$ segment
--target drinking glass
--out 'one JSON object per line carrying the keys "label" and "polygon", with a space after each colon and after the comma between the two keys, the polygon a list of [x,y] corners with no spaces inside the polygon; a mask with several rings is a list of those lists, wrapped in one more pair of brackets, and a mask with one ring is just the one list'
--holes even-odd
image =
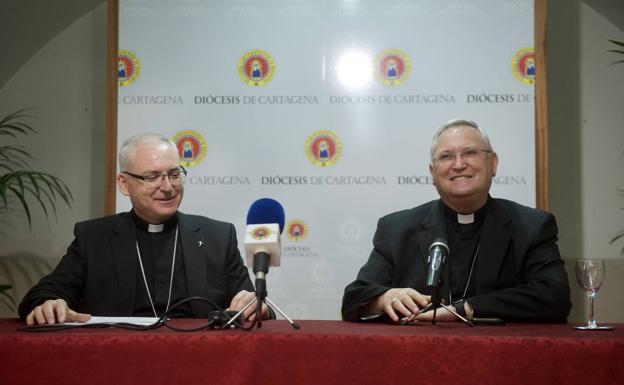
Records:
{"label": "drinking glass", "polygon": [[597,326],[594,316],[594,298],[603,283],[605,275],[605,265],[603,260],[587,259],[585,260],[577,260],[575,268],[576,275],[576,279],[579,285],[586,293],[589,299],[589,318],[586,326],[576,326],[575,329],[586,330],[610,330],[614,328],[610,326]]}

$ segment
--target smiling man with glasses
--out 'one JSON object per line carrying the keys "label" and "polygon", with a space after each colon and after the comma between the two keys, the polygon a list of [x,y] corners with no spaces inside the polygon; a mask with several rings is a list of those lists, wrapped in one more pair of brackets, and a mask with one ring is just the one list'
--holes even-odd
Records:
{"label": "smiling man with glasses", "polygon": [[[247,269],[243,263],[238,248],[234,225],[201,216],[184,214],[178,211],[184,192],[184,179],[187,172],[181,165],[178,149],[172,141],[162,135],[148,133],[132,136],[120,147],[117,181],[120,192],[131,200],[132,211],[79,223],[74,228],[75,238],[57,267],[28,292],[19,307],[19,316],[29,324],[49,324],[68,321],[87,321],[91,315],[104,316],[145,316],[160,317],[180,300],[195,296],[207,298],[213,305],[197,301],[188,302],[173,310],[170,316],[207,318],[208,312],[218,307],[238,311],[256,296]],[[245,311],[245,317],[254,318],[254,305]],[[268,309],[263,308],[262,317],[269,317]]]}
{"label": "smiling man with glasses", "polygon": [[[442,282],[439,292],[445,304],[451,304],[458,314],[468,319],[489,317],[518,322],[565,322],[571,308],[568,282],[557,244],[557,225],[552,214],[503,199],[492,198],[489,193],[493,178],[496,174],[499,159],[484,131],[474,122],[466,120],[455,120],[442,125],[433,136],[429,170],[440,198],[417,207],[388,215],[380,219],[373,241],[374,247],[367,262],[360,270],[356,280],[345,288],[342,307],[343,319],[350,321],[381,320],[388,317],[397,323],[402,318],[408,322],[425,321],[432,319],[430,288],[426,285],[429,248],[437,238],[446,239],[450,251],[441,272]],[[459,319],[444,308],[440,308],[435,316],[438,321],[453,321]]]}

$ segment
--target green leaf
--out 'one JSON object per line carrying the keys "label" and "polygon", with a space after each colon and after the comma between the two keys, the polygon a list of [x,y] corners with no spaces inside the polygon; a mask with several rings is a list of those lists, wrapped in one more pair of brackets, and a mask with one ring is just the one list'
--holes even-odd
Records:
{"label": "green leaf", "polygon": [[27,186],[26,185],[25,189],[33,195],[36,199],[40,205],[43,211],[46,218],[46,219],[49,218],[48,211],[44,202],[41,198],[41,196],[38,192],[34,191],[31,187]]}
{"label": "green leaf", "polygon": [[[48,220],[51,213],[57,215],[57,201],[62,200],[71,208],[73,201],[73,197],[68,186],[63,183],[61,179],[50,174],[43,172],[28,170],[29,164],[34,158],[26,147],[19,145],[2,145],[0,149],[0,214],[5,214],[13,211],[13,206],[17,206],[19,211],[23,211],[26,215],[29,227],[32,227],[32,211],[29,205],[29,199],[34,199]],[[0,119],[0,135],[9,136],[15,138],[37,132],[26,120],[35,117],[30,114],[31,109],[23,109],[14,112]]]}
{"label": "green leaf", "polygon": [[[614,44],[619,46],[624,47],[624,42],[620,42],[615,40],[611,40],[609,39],[608,41]],[[624,54],[624,51],[620,50],[616,50],[614,49],[612,50],[608,50],[608,52],[618,53],[620,54]],[[624,63],[624,59],[620,60],[618,60],[610,64],[617,64]]]}
{"label": "green leaf", "polygon": [[608,41],[614,44],[624,47],[624,42],[622,42],[614,40],[608,39]]}
{"label": "green leaf", "polygon": [[622,231],[621,231],[615,235],[613,237],[610,241],[610,243],[614,243],[615,242],[619,239],[623,237],[624,237],[624,230]]}
{"label": "green leaf", "polygon": [[[619,239],[624,238],[624,229],[613,236],[609,243],[612,244],[619,240]],[[624,255],[624,246],[623,246],[620,252],[620,255]]]}
{"label": "green leaf", "polygon": [[10,285],[0,285],[0,302],[4,303],[9,309],[10,311],[15,312],[17,307],[17,305],[15,301],[12,296],[7,293],[6,291],[11,289],[13,287]]}
{"label": "green leaf", "polygon": [[18,134],[26,135],[29,133],[35,133],[36,131],[28,124],[20,120],[26,118],[32,118],[33,117],[25,112],[30,109],[23,109],[10,114],[3,118],[0,122],[0,135],[7,135],[16,138]]}
{"label": "green leaf", "polygon": [[9,188],[19,200],[22,205],[22,207],[26,214],[28,222],[29,227],[31,227],[32,223],[30,212],[28,205],[24,198],[23,193],[23,191],[19,191],[13,187],[9,187]]}

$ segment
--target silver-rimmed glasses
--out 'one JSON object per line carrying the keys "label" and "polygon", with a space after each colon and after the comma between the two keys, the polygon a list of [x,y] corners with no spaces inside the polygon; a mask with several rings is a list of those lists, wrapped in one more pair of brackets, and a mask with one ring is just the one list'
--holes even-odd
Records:
{"label": "silver-rimmed glasses", "polygon": [[130,176],[139,180],[143,181],[146,188],[154,189],[160,187],[167,177],[173,186],[178,186],[182,184],[187,173],[186,169],[181,166],[177,168],[172,169],[165,173],[153,173],[145,175],[140,175],[132,173],[128,171],[122,171],[122,173]]}
{"label": "silver-rimmed glasses", "polygon": [[492,153],[492,151],[485,149],[481,149],[473,147],[470,147],[463,150],[459,153],[443,152],[433,159],[433,161],[442,165],[446,165],[455,164],[457,157],[467,163],[474,162],[481,153]]}

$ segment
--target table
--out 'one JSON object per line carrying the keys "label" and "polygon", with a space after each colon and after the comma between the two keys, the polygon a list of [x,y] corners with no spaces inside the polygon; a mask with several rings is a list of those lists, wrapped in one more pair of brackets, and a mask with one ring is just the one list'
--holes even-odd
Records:
{"label": "table", "polygon": [[[338,321],[300,321],[301,330],[293,330],[284,320],[264,321],[262,328],[249,331],[235,330],[182,333],[163,328],[149,331],[130,331],[118,329],[77,329],[44,333],[18,332],[18,320],[0,320],[0,384],[7,384],[236,384],[484,384],[624,384],[624,324],[616,324],[613,331],[586,332],[573,330],[570,324],[481,326],[470,328],[460,323],[419,324],[414,326],[404,326],[381,324],[357,324]],[[198,320],[183,320],[192,326]]]}

